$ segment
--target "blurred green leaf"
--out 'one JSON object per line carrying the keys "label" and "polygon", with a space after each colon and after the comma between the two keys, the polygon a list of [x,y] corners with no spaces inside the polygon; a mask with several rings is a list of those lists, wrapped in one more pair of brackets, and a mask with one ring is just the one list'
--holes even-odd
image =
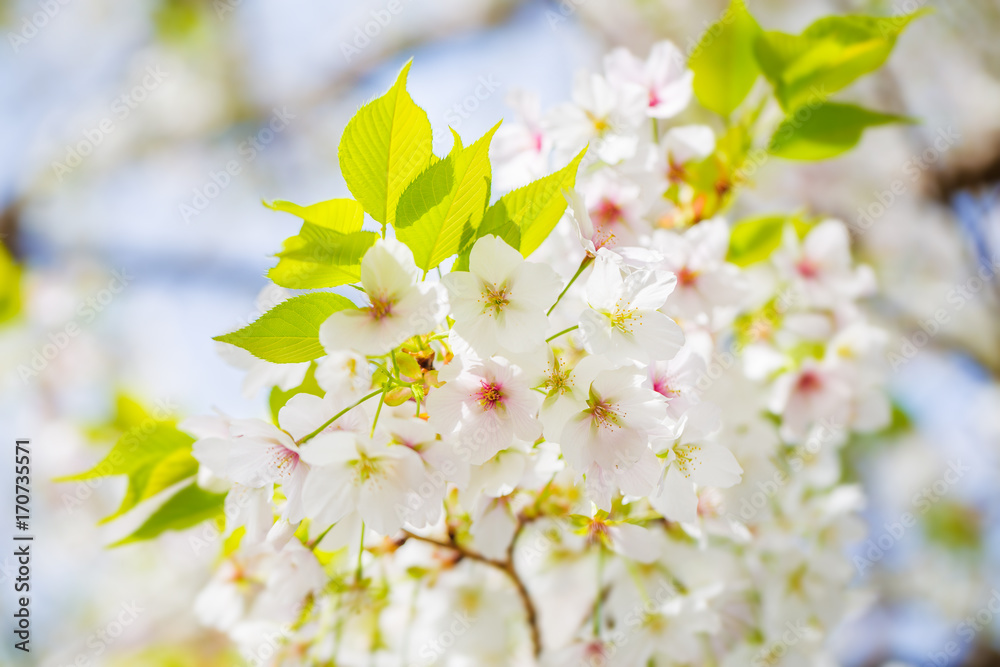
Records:
{"label": "blurred green leaf", "polygon": [[216,494],[204,490],[193,483],[182,489],[172,496],[149,517],[137,530],[127,537],[110,545],[111,548],[154,538],[169,530],[183,530],[208,520],[221,517],[224,511],[224,501],[227,494]]}
{"label": "blurred green leaf", "polygon": [[754,45],[762,30],[747,9],[743,0],[733,0],[721,19],[708,28],[693,52],[689,64],[694,73],[694,93],[703,106],[723,116],[728,116],[746,97],[760,73],[754,54]]}
{"label": "blurred green leaf", "polygon": [[278,422],[278,415],[281,408],[294,396],[301,393],[306,393],[322,397],[325,393],[315,380],[316,362],[311,363],[302,383],[298,386],[286,391],[281,390],[278,386],[272,387],[269,397],[269,407],[272,420],[276,425]]}
{"label": "blurred green leaf", "polygon": [[857,144],[866,128],[889,124],[914,122],[907,117],[868,110],[855,105],[825,102],[815,107],[799,110],[784,120],[779,126],[772,137],[768,149],[773,154],[783,158],[801,160],[821,160],[834,157],[851,149]]}
{"label": "blurred green leaf", "polygon": [[19,314],[21,309],[21,269],[5,246],[0,242],[0,323],[11,320]]}
{"label": "blurred green leaf", "polygon": [[861,77],[876,70],[885,62],[895,45],[896,39],[911,21],[925,14],[927,9],[898,17],[843,16],[825,17],[813,23],[800,35],[771,31],[759,34],[754,45],[754,51],[761,69],[774,88],[776,97],[786,112],[791,112],[806,104],[818,104]]}

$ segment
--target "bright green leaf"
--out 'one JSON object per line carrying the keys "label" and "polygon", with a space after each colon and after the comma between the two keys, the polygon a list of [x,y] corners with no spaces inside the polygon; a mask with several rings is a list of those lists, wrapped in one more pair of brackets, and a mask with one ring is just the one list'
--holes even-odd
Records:
{"label": "bright green leaf", "polygon": [[727,261],[742,267],[762,261],[767,259],[775,249],[780,246],[785,225],[789,218],[785,215],[778,214],[761,216],[742,221],[733,226],[731,233]]}
{"label": "bright green leaf", "polygon": [[747,9],[743,0],[733,0],[720,20],[708,28],[691,56],[689,64],[694,73],[694,93],[703,106],[723,116],[727,116],[743,101],[761,72],[754,57],[754,45],[761,31],[759,26]]}
{"label": "bright green leaf", "polygon": [[21,310],[21,270],[5,246],[0,242],[0,323],[13,319]]}
{"label": "bright green leaf", "polygon": [[117,475],[130,475],[143,468],[154,465],[179,449],[190,449],[194,438],[178,430],[172,422],[157,421],[150,417],[145,423],[136,426],[124,433],[106,457],[90,470],[74,475],[59,478],[54,481],[60,482],[84,480]]}
{"label": "bright green leaf", "polygon": [[339,161],[344,178],[351,192],[373,219],[385,225],[393,225],[398,200],[408,184],[432,163],[432,131],[426,113],[415,104],[406,90],[406,80],[411,63],[407,62],[391,89],[384,95],[363,106],[347,125],[339,149]]}
{"label": "bright green leaf", "polygon": [[112,521],[130,510],[141,502],[150,498],[179,482],[197,474],[198,462],[192,455],[190,445],[173,451],[160,460],[133,472],[129,476],[125,497],[117,510],[112,514],[101,519],[99,523],[103,524]]}
{"label": "bright green leaf", "polygon": [[364,210],[358,202],[350,199],[333,199],[304,207],[287,201],[276,200],[269,204],[264,202],[265,206],[273,210],[287,212],[297,216],[309,223],[345,234],[360,231],[364,220]]}
{"label": "bright green leaf", "polygon": [[926,13],[922,11],[899,17],[839,16],[826,17],[811,24],[800,36],[779,32],[765,32],[760,34],[755,42],[754,49],[760,67],[775,89],[775,95],[787,113],[806,105],[816,105],[861,77],[877,69],[886,61],[903,29],[914,19]]}
{"label": "bright green leaf", "polygon": [[854,105],[833,103],[824,103],[814,107],[800,109],[780,124],[771,139],[768,150],[775,155],[789,159],[804,160],[821,160],[831,158],[851,149],[857,144],[865,128],[895,123],[913,122],[906,117],[872,111]]}
{"label": "bright green leaf", "polygon": [[132,534],[109,546],[114,547],[154,538],[169,530],[184,530],[210,519],[221,517],[223,513],[226,494],[216,494],[204,490],[192,483],[173,495],[161,506]]}
{"label": "bright green leaf", "polygon": [[520,251],[525,258],[544,241],[566,210],[567,202],[561,190],[574,188],[578,167],[587,149],[585,148],[560,170],[504,195],[488,210],[475,234],[475,238],[495,234]]}
{"label": "bright green leaf", "polygon": [[356,306],[348,299],[340,295],[327,292],[314,292],[293,297],[280,303],[257,320],[235,332],[215,337],[214,340],[232,344],[245,349],[258,358],[277,363],[298,363],[312,360],[326,354],[318,339],[320,325],[333,313]]}
{"label": "bright green leaf", "polygon": [[360,266],[364,255],[380,236],[376,232],[358,231],[345,234],[307,222],[305,222],[299,235],[285,239],[283,252],[278,253],[279,263],[268,271],[268,277],[278,285],[292,289],[317,289],[354,283],[360,280]]}
{"label": "bright green leaf", "polygon": [[281,408],[294,396],[301,393],[306,393],[322,397],[325,393],[319,386],[315,378],[316,363],[311,363],[302,383],[298,386],[286,391],[281,390],[278,386],[272,387],[269,397],[269,407],[272,420],[276,425],[278,422],[278,415]]}
{"label": "bright green leaf", "polygon": [[413,251],[416,265],[425,270],[433,269],[442,261],[458,252],[464,238],[469,238],[482,220],[490,195],[491,168],[489,158],[489,145],[499,123],[468,148],[464,148],[456,132],[454,148],[448,157],[430,166],[413,181],[400,198],[396,214],[396,236]]}

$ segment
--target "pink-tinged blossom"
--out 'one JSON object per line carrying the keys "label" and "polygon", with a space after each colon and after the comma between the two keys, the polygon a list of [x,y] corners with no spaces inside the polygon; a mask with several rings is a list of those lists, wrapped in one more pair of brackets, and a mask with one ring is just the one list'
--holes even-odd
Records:
{"label": "pink-tinged blossom", "polygon": [[474,465],[482,464],[513,443],[515,437],[530,442],[541,436],[541,425],[536,417],[542,398],[540,394],[531,390],[521,370],[501,357],[493,359],[474,363],[462,371],[453,379],[431,393],[427,402],[430,424],[443,436],[452,436],[461,455]]}

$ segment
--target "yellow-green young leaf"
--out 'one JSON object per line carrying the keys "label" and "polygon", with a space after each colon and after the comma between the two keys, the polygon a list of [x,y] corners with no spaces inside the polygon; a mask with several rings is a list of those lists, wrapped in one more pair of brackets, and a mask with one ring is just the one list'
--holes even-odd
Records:
{"label": "yellow-green young leaf", "polygon": [[804,108],[792,114],[781,123],[772,137],[768,149],[773,154],[783,158],[801,160],[821,160],[834,157],[851,149],[857,144],[865,128],[896,123],[909,123],[914,121],[906,117],[872,111],[854,105],[833,103],[824,103],[817,106]]}
{"label": "yellow-green young leaf", "polygon": [[60,482],[84,480],[117,475],[130,475],[144,468],[151,467],[177,450],[190,450],[193,438],[177,429],[172,421],[157,421],[151,417],[145,423],[138,424],[123,434],[106,457],[90,470],[74,475],[58,478],[54,481]]}
{"label": "yellow-green young leaf", "polygon": [[724,116],[728,116],[746,97],[760,73],[754,54],[754,45],[761,32],[760,27],[745,6],[743,0],[733,0],[721,19],[709,27],[692,53],[689,64],[694,73],[693,89],[696,96],[703,106]]}
{"label": "yellow-green young leaf", "polygon": [[889,56],[899,35],[912,20],[927,13],[923,10],[908,15],[895,17],[837,16],[826,17],[815,22],[799,35],[776,32],[762,32],[755,41],[754,50],[762,71],[774,87],[776,96],[787,113],[806,105],[814,105],[827,99],[833,93],[844,88],[862,76],[879,68]]}
{"label": "yellow-green young leaf", "polygon": [[788,216],[780,214],[757,217],[745,220],[734,225],[731,231],[727,261],[742,267],[766,260],[774,250],[780,246],[785,225],[788,220]]}
{"label": "yellow-green young leaf", "polygon": [[322,397],[325,393],[319,386],[315,378],[316,362],[311,363],[302,383],[298,386],[286,391],[282,390],[276,386],[272,387],[269,397],[269,407],[272,420],[277,426],[278,423],[278,415],[281,408],[294,396],[301,393],[306,393]]}
{"label": "yellow-green young leaf", "polygon": [[364,210],[358,202],[350,199],[333,199],[304,207],[287,201],[276,200],[269,204],[264,201],[264,205],[273,210],[291,213],[311,224],[336,231],[345,234],[360,231],[364,220]]}
{"label": "yellow-green young leaf", "polygon": [[562,193],[563,189],[573,190],[579,165],[587,149],[585,148],[560,170],[504,195],[488,210],[474,238],[495,234],[520,251],[525,258],[545,240],[565,211],[567,203]]}
{"label": "yellow-green young leaf", "polygon": [[21,270],[5,246],[0,241],[0,323],[13,319],[21,310]]}
{"label": "yellow-green young leaf", "polygon": [[198,469],[198,461],[192,456],[190,446],[170,452],[162,459],[129,474],[126,494],[118,509],[112,514],[101,519],[99,523],[103,524],[118,518],[141,502],[150,498],[179,482],[194,476]]}
{"label": "yellow-green young leaf", "polygon": [[215,337],[214,340],[232,344],[245,349],[258,358],[275,363],[297,363],[313,360],[326,354],[318,339],[320,325],[332,314],[341,310],[356,307],[348,298],[328,292],[314,292],[293,297],[280,303],[252,323],[234,332]]}
{"label": "yellow-green young leaf", "polygon": [[469,239],[482,220],[490,195],[491,171],[489,156],[490,143],[499,123],[468,148],[463,147],[458,134],[453,132],[455,140],[454,147],[448,157],[430,166],[413,181],[400,198],[396,214],[396,237],[413,251],[416,265],[425,270],[433,269],[442,261],[458,252],[464,239]]}
{"label": "yellow-green young leaf", "polygon": [[373,219],[385,225],[393,224],[398,200],[407,185],[432,162],[432,130],[426,113],[415,104],[406,90],[406,81],[411,62],[407,62],[391,89],[384,95],[363,106],[347,125],[339,147],[339,160],[342,173],[351,192]]}
{"label": "yellow-green young leaf", "polygon": [[223,514],[226,494],[216,494],[204,490],[193,483],[181,489],[160,506],[133,534],[109,546],[114,547],[154,538],[169,530],[184,530],[210,519],[220,518]]}
{"label": "yellow-green young leaf", "polygon": [[299,235],[285,239],[282,252],[278,253],[279,263],[268,271],[268,277],[278,285],[292,289],[316,289],[354,283],[360,280],[360,266],[363,256],[378,238],[377,232],[357,231],[345,234],[307,222],[305,222]]}

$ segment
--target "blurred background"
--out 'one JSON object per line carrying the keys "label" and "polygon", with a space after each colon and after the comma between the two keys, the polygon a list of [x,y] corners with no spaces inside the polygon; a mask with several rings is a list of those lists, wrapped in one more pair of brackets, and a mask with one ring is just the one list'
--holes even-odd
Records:
{"label": "blurred background", "polygon": [[[103,546],[131,532],[142,516],[96,525],[120,503],[124,479],[54,484],[50,479],[88,468],[105,454],[133,399],[154,415],[266,415],[266,395],[241,389],[243,372],[221,360],[211,339],[258,316],[256,299],[282,240],[296,232],[295,218],[267,210],[259,202],[279,198],[306,204],[347,195],[336,161],[340,132],[361,103],[388,88],[405,59],[415,57],[408,88],[432,120],[438,152],[449,147],[448,124],[467,137],[479,136],[507,112],[505,97],[517,88],[539,92],[544,108],[568,98],[574,70],[597,67],[606,50],[624,44],[642,57],[658,39],[670,38],[686,51],[725,8],[723,0],[358,0],[347,2],[232,0],[148,0],[126,3],[97,0],[1,0],[0,5],[0,240],[22,269],[0,262],[7,301],[0,297],[0,418],[6,440],[28,436],[34,444],[33,650],[28,665],[238,665],[221,636],[197,626],[189,610],[217,550],[193,548],[188,534],[108,551]],[[857,546],[859,578],[875,592],[871,606],[831,638],[844,665],[1000,665],[1000,508],[997,469],[1000,446],[1000,237],[1000,5],[995,0],[863,2],[810,0],[749,0],[749,8],[766,28],[795,32],[828,13],[903,14],[928,5],[937,11],[907,29],[886,68],[851,90],[873,107],[918,117],[920,125],[872,131],[848,156],[815,165],[768,160],[741,199],[739,213],[803,209],[840,217],[853,229],[856,254],[878,272],[882,295],[867,306],[891,334],[889,361],[896,418],[889,433],[851,443],[847,470],[869,493],[870,541]],[[0,608],[3,612],[0,664],[13,663],[10,629],[12,558],[0,553]],[[907,511],[919,519],[884,550],[877,543]],[[11,497],[12,456],[0,456],[0,497]],[[962,471],[954,485],[939,484],[948,467]]]}

